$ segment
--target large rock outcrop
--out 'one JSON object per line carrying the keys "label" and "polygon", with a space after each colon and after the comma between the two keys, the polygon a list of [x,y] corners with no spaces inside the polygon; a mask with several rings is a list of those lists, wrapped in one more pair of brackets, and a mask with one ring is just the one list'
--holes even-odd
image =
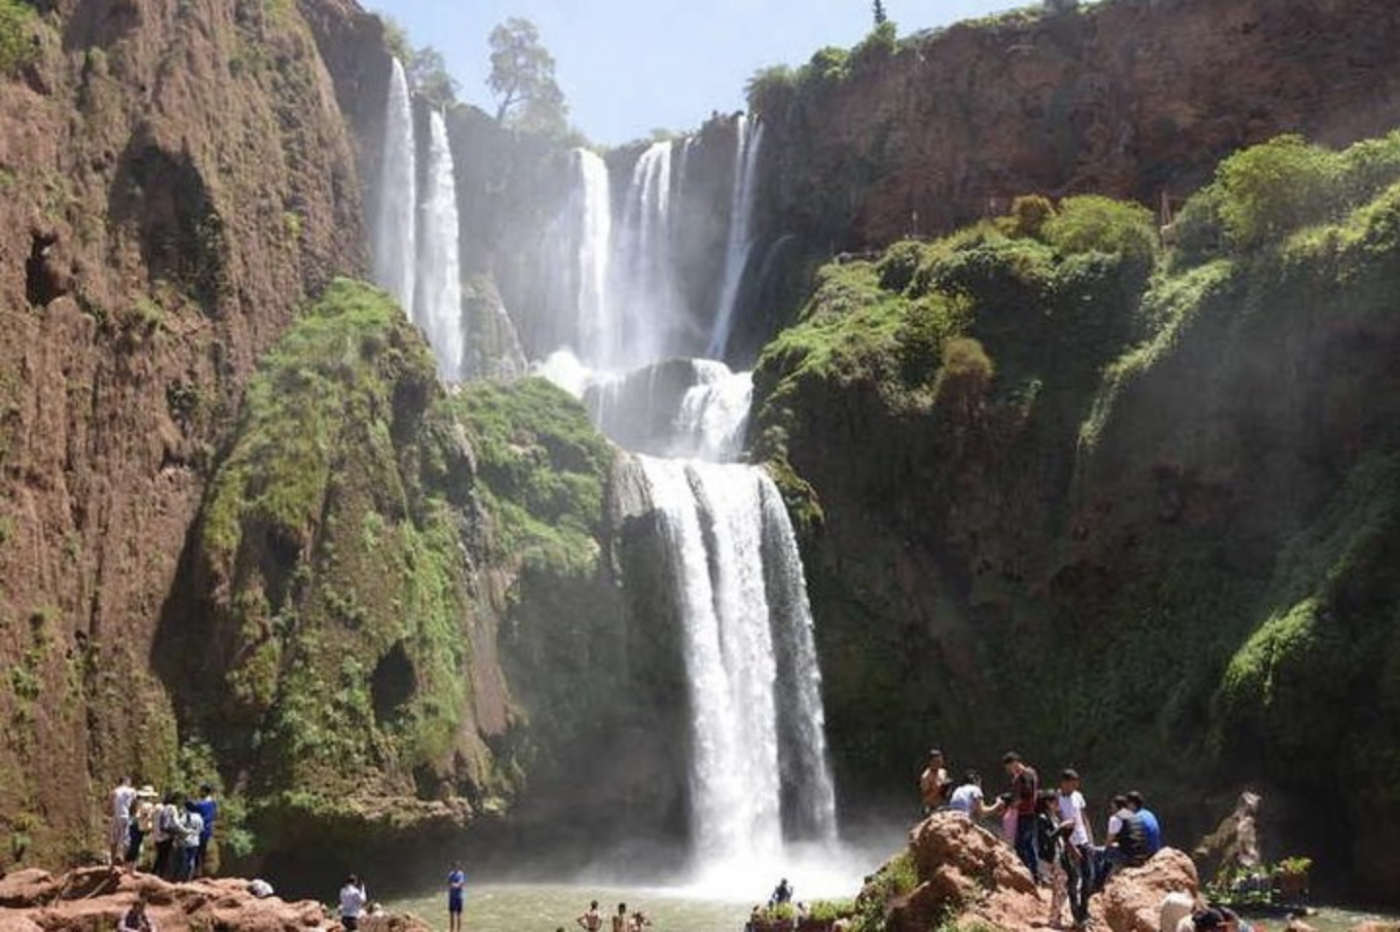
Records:
{"label": "large rock outcrop", "polygon": [[[145,874],[131,875],[94,867],[56,876],[40,870],[19,871],[0,880],[0,928],[10,932],[94,932],[115,927],[137,898],[147,901],[147,915],[159,929],[215,928],[229,932],[308,932],[341,928],[322,903],[311,900],[285,901],[276,895],[260,898],[249,892],[249,882],[240,878],[211,879],[175,884]],[[374,917],[363,922],[360,928],[385,932],[425,932],[431,927],[411,915]]]}
{"label": "large rock outcrop", "polygon": [[8,736],[0,745],[0,833],[15,840],[4,857],[98,847],[92,829],[108,781],[127,768],[164,776],[176,763],[175,709],[151,669],[161,607],[175,584],[182,547],[200,504],[214,453],[229,431],[254,362],[290,321],[295,308],[337,274],[359,268],[363,241],[353,148],[315,45],[294,8],[245,0],[91,2],[40,3],[23,24],[33,52],[17,71],[0,71],[0,370],[0,653],[8,673],[0,687],[0,716]]}
{"label": "large rock outcrop", "polygon": [[1181,198],[1207,180],[1217,160],[1282,132],[1299,132],[1336,145],[1379,134],[1400,120],[1400,68],[1391,49],[1400,41],[1400,9],[1364,0],[1318,3],[1309,0],[1118,0],[1056,12],[1041,4],[884,44],[875,35],[846,58],[830,52],[815,59],[804,81],[760,80],[754,100],[767,124],[766,191],[773,228],[843,248],[885,245],[907,234],[946,232],[1001,208],[1020,194],[1104,194],[1156,205],[1162,192]]}
{"label": "large rock outcrop", "polygon": [[[1303,851],[1380,896],[1400,871],[1383,840],[1378,806],[1394,812],[1385,729],[1396,727],[1394,617],[1400,594],[1386,570],[1400,539],[1395,355],[1399,135],[1330,154],[1287,140],[1239,155],[1181,216],[1178,245],[1151,277],[1154,232],[1149,215],[1096,200],[1070,202],[1044,226],[1032,211],[928,245],[898,244],[877,263],[831,266],[802,322],[767,349],[755,375],[758,448],[773,460],[807,533],[805,555],[822,654],[829,731],[842,785],[863,802],[909,794],[909,769],[932,739],[975,767],[1014,745],[1047,773],[1072,763],[1088,776],[1092,803],[1137,784],[1164,814],[1168,842],[1198,838],[1227,810],[1243,784],[1271,792],[1272,812],[1301,815],[1273,828],[1271,859]],[[1307,818],[1305,801],[1329,795],[1357,800],[1338,821]]]}

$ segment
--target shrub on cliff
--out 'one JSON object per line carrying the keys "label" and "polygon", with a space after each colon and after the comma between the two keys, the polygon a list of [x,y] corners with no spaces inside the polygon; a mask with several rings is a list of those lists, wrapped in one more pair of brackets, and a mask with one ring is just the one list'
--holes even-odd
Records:
{"label": "shrub on cliff", "polygon": [[1137,269],[1147,272],[1154,264],[1158,242],[1158,233],[1153,213],[1140,205],[1095,195],[1081,195],[1067,198],[1061,201],[1055,214],[1045,219],[1043,229],[1044,240],[1064,255],[1098,252],[1115,254]]}
{"label": "shrub on cliff", "polygon": [[0,76],[12,75],[31,62],[37,56],[37,49],[33,42],[32,29],[36,16],[33,9],[19,0],[0,0]]}
{"label": "shrub on cliff", "polygon": [[604,488],[614,455],[613,449],[593,427],[581,403],[544,379],[530,378],[507,384],[485,382],[468,385],[450,402],[470,434],[484,485],[483,497],[496,518],[501,547],[530,566],[548,568],[563,575],[586,575],[594,569],[600,553],[596,538],[601,529]]}

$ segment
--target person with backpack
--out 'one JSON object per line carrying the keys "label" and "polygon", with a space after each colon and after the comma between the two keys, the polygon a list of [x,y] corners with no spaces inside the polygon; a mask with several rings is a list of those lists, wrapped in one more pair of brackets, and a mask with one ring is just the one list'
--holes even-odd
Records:
{"label": "person with backpack", "polygon": [[141,855],[144,839],[150,836],[154,830],[158,796],[153,787],[148,784],[138,790],[131,809],[130,842],[124,856],[127,873],[134,872]]}
{"label": "person with backpack", "polygon": [[1142,816],[1131,807],[1126,796],[1121,794],[1113,798],[1114,814],[1110,817],[1104,852],[1103,876],[1096,879],[1096,888],[1101,889],[1113,872],[1125,866],[1135,867],[1145,863],[1149,857],[1147,828]]}
{"label": "person with backpack", "polygon": [[179,806],[183,801],[183,795],[177,792],[168,792],[156,812],[153,836],[156,849],[153,873],[165,880],[173,879],[174,867],[174,851],[177,839],[183,837],[183,826],[179,814]]}

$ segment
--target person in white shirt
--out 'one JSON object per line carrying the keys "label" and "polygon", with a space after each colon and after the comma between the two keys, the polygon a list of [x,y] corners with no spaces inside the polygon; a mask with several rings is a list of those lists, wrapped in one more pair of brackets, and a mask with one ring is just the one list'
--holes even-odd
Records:
{"label": "person in white shirt", "polygon": [[1067,891],[1072,914],[1076,928],[1083,928],[1089,920],[1089,900],[1094,888],[1093,865],[1093,836],[1085,814],[1086,802],[1079,790],[1081,776],[1073,769],[1067,768],[1062,771],[1058,793],[1056,797],[1060,821],[1074,826],[1070,835],[1066,860],[1068,867]]}
{"label": "person in white shirt", "polygon": [[358,921],[367,901],[367,896],[364,884],[356,875],[352,874],[347,879],[339,894],[341,923],[346,932],[355,932],[359,929]]}
{"label": "person in white shirt", "polygon": [[1004,809],[1003,804],[999,801],[991,806],[985,804],[980,775],[974,770],[969,770],[964,775],[962,783],[953,790],[949,802],[949,809],[960,812],[975,820],[994,816]]}
{"label": "person in white shirt", "polygon": [[109,864],[115,867],[121,865],[129,842],[129,831],[131,823],[132,807],[138,791],[133,787],[129,776],[123,776],[111,796],[111,817],[109,841]]}

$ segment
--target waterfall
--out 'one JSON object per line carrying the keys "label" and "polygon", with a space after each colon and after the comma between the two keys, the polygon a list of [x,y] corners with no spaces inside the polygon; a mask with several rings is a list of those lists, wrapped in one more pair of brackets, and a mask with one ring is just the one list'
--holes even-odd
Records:
{"label": "waterfall", "polygon": [[589,361],[613,369],[639,365],[675,352],[674,337],[680,300],[674,273],[671,236],[672,141],[655,142],[637,160],[625,198],[618,252],[611,267],[611,294],[623,302],[624,314],[613,317],[621,344],[610,357]]}
{"label": "waterfall", "polygon": [[738,457],[742,449],[752,395],[752,374],[748,372],[734,373],[722,363],[710,360],[693,360],[698,382],[687,390],[681,400],[680,409],[673,421],[673,439],[669,454],[676,457],[691,457],[714,461],[732,461]]}
{"label": "waterfall", "polygon": [[635,456],[633,508],[655,535],[661,558],[638,571],[658,573],[684,652],[690,719],[689,799],[693,856],[702,877],[743,883],[793,856],[789,841],[836,841],[835,797],[827,750],[813,622],[795,535],[780,493],[765,468],[740,464],[753,394],[752,376],[712,359],[676,358],[710,344],[712,352],[725,348],[753,244],[750,227],[762,126],[738,120],[726,250],[713,330],[698,328],[690,316],[679,271],[704,276],[681,263],[696,247],[709,248],[686,221],[702,185],[688,177],[701,151],[698,139],[656,142],[640,154],[618,199],[613,200],[606,162],[591,152],[575,150],[570,165],[572,187],[549,233],[551,301],[561,326],[558,347],[537,369],[580,397],[601,431]]}
{"label": "waterfall", "polygon": [[578,183],[574,190],[572,210],[578,220],[574,246],[577,281],[577,348],[582,359],[595,365],[616,357],[620,326],[610,315],[613,306],[609,303],[607,293],[612,242],[611,191],[608,169],[602,158],[590,150],[576,149],[571,156],[578,175]]}
{"label": "waterfall", "polygon": [[761,494],[757,471],[745,467],[642,458],[651,503],[659,515],[677,589],[675,595],[682,620],[692,719],[691,809],[694,850],[702,864],[775,858],[781,851],[780,780],[776,703],[772,690],[777,674],[762,565]]}
{"label": "waterfall", "polygon": [[419,266],[413,316],[434,350],[440,374],[445,381],[454,382],[462,379],[465,341],[459,251],[459,225],[453,159],[443,115],[436,111],[430,114],[430,132],[426,182],[421,211],[421,247],[418,257]]}
{"label": "waterfall", "polygon": [[820,690],[820,670],[813,632],[813,622],[802,563],[788,512],[776,487],[770,480],[761,485],[765,558],[764,569],[778,647],[778,694],[781,698],[779,713],[784,778],[794,788],[795,812],[792,817],[797,831],[806,837],[829,843],[836,839],[835,795],[825,737],[825,719]]}
{"label": "waterfall", "polygon": [[757,123],[750,134],[748,118],[740,115],[737,123],[733,181],[731,194],[729,230],[726,249],[723,282],[707,353],[711,358],[722,359],[725,353],[752,245],[750,229],[755,191],[755,171],[763,136],[763,124]]}
{"label": "waterfall", "polygon": [[406,312],[411,312],[415,291],[416,165],[414,131],[407,79],[401,63],[396,57],[392,62],[386,111],[375,229],[373,236],[373,268],[375,281],[396,298]]}

